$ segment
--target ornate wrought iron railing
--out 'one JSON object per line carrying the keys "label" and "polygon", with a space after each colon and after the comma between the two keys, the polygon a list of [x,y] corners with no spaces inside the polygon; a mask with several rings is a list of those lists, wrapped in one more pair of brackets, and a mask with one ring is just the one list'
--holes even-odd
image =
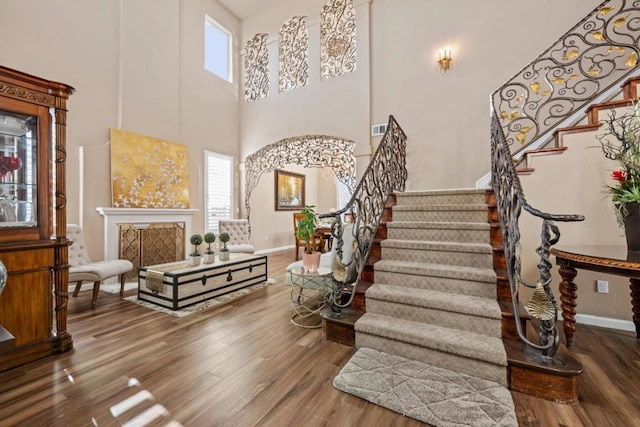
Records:
{"label": "ornate wrought iron railing", "polygon": [[[492,184],[495,194],[502,235],[513,308],[515,319],[519,319],[519,293],[520,285],[535,289],[531,300],[527,305],[529,314],[540,320],[538,344],[528,340],[519,320],[515,322],[520,339],[528,345],[540,351],[543,357],[553,357],[559,344],[559,338],[556,325],[557,315],[557,307],[550,287],[551,275],[550,248],[560,239],[560,232],[554,221],[567,222],[584,220],[583,215],[562,215],[546,213],[531,206],[525,199],[512,155],[498,117],[494,111],[492,115]],[[539,257],[539,277],[536,283],[525,281],[521,274],[521,252],[522,248],[520,240],[519,218],[523,210],[542,221],[541,238],[540,246],[535,250]]]}
{"label": "ornate wrought iron railing", "polygon": [[571,115],[581,110],[600,95],[635,70],[638,64],[640,28],[640,2],[636,0],[607,0],[600,4],[596,9],[545,51],[494,92],[492,96],[493,108],[499,116],[500,123],[513,156],[551,131]]}
{"label": "ornate wrought iron railing", "polygon": [[[331,230],[336,246],[338,264],[334,270],[334,286],[332,298],[332,308],[336,312],[352,303],[358,283],[371,249],[389,196],[396,191],[404,191],[407,176],[406,161],[406,135],[394,118],[390,115],[387,130],[347,205],[337,212],[318,215],[322,218],[334,218]],[[353,213],[353,225],[354,246],[351,259],[343,260],[343,231],[342,214],[348,212]]]}

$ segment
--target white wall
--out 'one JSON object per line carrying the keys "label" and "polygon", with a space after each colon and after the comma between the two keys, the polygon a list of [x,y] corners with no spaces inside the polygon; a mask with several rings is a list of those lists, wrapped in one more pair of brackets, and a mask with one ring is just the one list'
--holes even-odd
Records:
{"label": "white wall", "polygon": [[[522,2],[495,0],[490,4],[469,0],[371,0],[355,0],[358,29],[358,71],[325,81],[319,80],[319,13],[326,0],[284,0],[240,23],[214,0],[64,0],[0,0],[0,37],[8,42],[0,44],[0,59],[5,66],[72,85],[78,92],[70,97],[68,123],[68,221],[84,221],[92,256],[98,258],[102,253],[101,220],[94,207],[110,205],[108,157],[108,129],[120,125],[124,129],[189,145],[190,207],[202,208],[203,149],[234,155],[239,161],[263,146],[286,137],[307,134],[328,134],[355,140],[359,172],[365,169],[371,149],[380,139],[369,137],[370,125],[387,121],[388,114],[393,114],[408,135],[408,189],[468,187],[489,170],[489,94],[599,4],[596,0],[539,1],[527,11]],[[203,70],[203,20],[206,12],[236,35],[236,53],[257,32],[269,32],[271,96],[251,104],[243,101],[239,54],[235,58],[234,84],[227,83]],[[299,13],[309,15],[310,76],[308,86],[280,95],[277,88],[277,34],[282,22]],[[274,225],[272,177],[264,177],[259,184],[270,187],[253,193],[252,212],[264,211],[262,224],[254,230],[256,247],[277,247],[264,241],[265,235],[290,233],[290,224]],[[436,50],[446,43],[454,47],[453,71],[445,77],[438,73],[435,62]],[[85,175],[80,177],[80,147],[84,147]],[[330,200],[323,182],[321,190],[313,189],[319,196]],[[194,222],[194,231],[202,231],[202,214]],[[236,203],[242,203],[238,187]]]}
{"label": "white wall", "polygon": [[[618,227],[612,202],[604,184],[613,185],[610,172],[619,168],[617,163],[605,158],[595,136],[604,134],[602,128],[597,131],[564,135],[563,145],[568,147],[564,154],[535,157],[531,165],[535,170],[532,174],[519,177],[528,202],[537,209],[554,214],[582,214],[586,219],[582,222],[566,223],[556,222],[562,235],[556,247],[562,248],[568,245],[618,245],[624,247],[626,243],[623,230]],[[632,317],[628,279],[616,276],[579,270],[574,282],[578,285],[577,313],[630,321]],[[537,265],[539,261],[534,251],[540,243],[540,221],[523,212],[520,223],[522,232],[524,273],[529,281],[537,279]],[[553,265],[553,289],[556,301],[560,302],[558,266]],[[596,293],[595,279],[609,280],[609,294]],[[521,301],[529,301],[530,292],[524,292]],[[606,118],[607,112],[600,112],[601,118]]]}
{"label": "white wall", "polygon": [[[495,0],[488,2],[469,0],[373,0],[371,14],[372,119],[374,123],[383,122],[388,114],[393,114],[408,136],[408,190],[473,187],[476,180],[490,170],[489,115],[489,95],[502,84],[577,23],[601,2],[597,0],[572,0],[564,1],[542,0],[534,2]],[[436,62],[438,49],[446,44],[453,47],[453,69],[448,75],[440,75]]]}
{"label": "white wall", "polygon": [[[489,4],[471,0],[373,0],[369,2],[355,0],[358,30],[358,71],[326,81],[319,81],[319,40],[317,18],[325,0],[282,0],[273,7],[242,21],[242,45],[260,31],[270,34],[270,94],[268,98],[249,103],[241,100],[242,158],[283,137],[314,133],[327,133],[354,139],[357,143],[358,171],[363,171],[369,160],[369,155],[380,139],[369,137],[370,125],[386,122],[389,114],[393,114],[408,136],[408,190],[470,187],[490,169],[489,114],[489,95],[499,86],[577,23],[601,2],[594,0],[571,0],[559,3],[551,0],[536,2],[534,11],[524,8],[522,2],[495,0]],[[308,86],[283,94],[277,92],[277,31],[290,16],[308,14],[310,42],[310,77]],[[453,69],[448,75],[440,75],[436,63],[437,50],[445,44],[452,45],[454,54]],[[252,209],[271,205],[270,199],[252,196]],[[260,240],[264,234],[260,224],[252,230]]]}
{"label": "white wall", "polygon": [[[369,2],[355,0],[357,25],[357,48],[358,60],[357,71],[327,80],[320,80],[320,11],[326,0],[284,0],[267,10],[242,21],[242,46],[257,33],[268,33],[270,95],[266,98],[251,102],[241,101],[242,145],[242,158],[246,157],[262,147],[287,137],[316,134],[335,136],[356,141],[355,155],[366,156],[366,161],[358,159],[357,164],[366,166],[371,149],[368,135],[369,131],[370,101],[368,50],[369,40]],[[307,25],[309,36],[309,77],[307,85],[284,93],[278,93],[278,32],[284,22],[294,16],[307,15]],[[273,210],[273,190],[263,191],[255,189],[251,197],[252,244],[258,249],[294,244],[291,214],[287,214],[286,229],[278,229],[279,219],[284,213]],[[335,182],[322,177],[322,171],[314,168],[301,171],[307,175],[314,175],[319,188],[311,188],[307,180],[307,203],[316,205],[318,212],[326,212],[336,205]],[[267,185],[272,189],[273,183],[272,174],[262,176],[259,186]],[[276,240],[269,238],[271,243],[264,242],[269,234],[288,236],[287,240]],[[255,214],[259,208],[260,216]]]}
{"label": "white wall", "polygon": [[[52,80],[57,80],[75,87],[77,91],[69,100],[67,182],[69,222],[82,222],[85,229],[90,255],[99,260],[102,256],[102,219],[95,210],[97,206],[111,206],[109,168],[108,130],[119,126],[123,129],[188,145],[190,203],[192,208],[201,209],[203,202],[203,150],[209,149],[239,158],[240,126],[238,95],[238,43],[240,27],[239,21],[214,0],[69,0],[52,2],[48,0],[0,0],[0,37],[6,42],[0,43],[0,58],[2,65]],[[236,41],[234,60],[234,83],[230,84],[204,70],[203,49],[203,34],[205,13],[212,17],[231,31]],[[194,218],[193,231],[203,231],[203,217],[201,213]],[[81,159],[84,163],[84,175],[80,171]]]}

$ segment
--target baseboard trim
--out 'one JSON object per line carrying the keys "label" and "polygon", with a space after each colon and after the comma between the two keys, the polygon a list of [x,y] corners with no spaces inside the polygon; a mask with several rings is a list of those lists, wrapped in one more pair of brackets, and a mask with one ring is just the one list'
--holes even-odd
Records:
{"label": "baseboard trim", "polygon": [[295,245],[288,245],[290,246],[285,246],[267,249],[260,250],[256,251],[256,254],[264,254],[286,250],[293,249],[295,248]]}
{"label": "baseboard trim", "polygon": [[[624,320],[591,315],[583,314],[576,314],[574,317],[576,323],[581,324],[606,328],[627,331],[636,332],[635,325],[632,321]],[[559,309],[557,314],[559,323],[563,321],[562,313]],[[528,314],[528,311],[525,306],[525,310]],[[558,327],[562,327],[561,323]]]}
{"label": "baseboard trim", "polygon": [[576,314],[575,317],[576,323],[613,329],[635,332],[635,324],[631,321],[627,321],[623,320],[596,316],[583,314]]}

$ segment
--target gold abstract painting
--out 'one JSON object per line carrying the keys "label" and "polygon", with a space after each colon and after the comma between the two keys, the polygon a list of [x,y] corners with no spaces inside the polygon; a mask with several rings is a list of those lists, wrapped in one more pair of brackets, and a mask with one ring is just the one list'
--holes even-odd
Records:
{"label": "gold abstract painting", "polygon": [[189,208],[187,148],[185,145],[117,129],[110,129],[111,174],[112,186],[112,206],[120,208]]}

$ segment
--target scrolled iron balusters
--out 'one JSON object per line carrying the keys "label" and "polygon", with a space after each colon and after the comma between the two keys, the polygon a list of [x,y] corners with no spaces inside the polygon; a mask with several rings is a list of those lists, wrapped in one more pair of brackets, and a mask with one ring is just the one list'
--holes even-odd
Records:
{"label": "scrolled iron balusters", "polygon": [[[556,302],[550,287],[551,275],[550,248],[559,241],[560,231],[553,221],[568,222],[585,220],[582,215],[561,215],[545,213],[532,207],[525,199],[509,146],[497,115],[492,112],[492,185],[494,190],[502,234],[507,271],[512,299],[513,312],[516,319],[520,318],[518,303],[520,285],[535,289],[533,297],[528,306],[531,315],[540,319],[539,340],[537,344],[527,339],[520,322],[515,322],[519,337],[527,345],[539,351],[543,359],[553,358],[557,350],[559,339],[556,325],[557,313]],[[539,265],[539,277],[536,283],[526,282],[521,275],[521,255],[520,232],[518,223],[522,210],[542,220],[541,242],[536,252],[540,258]]]}
{"label": "scrolled iron balusters", "polygon": [[512,154],[518,153],[550,131],[572,114],[580,110],[603,92],[617,83],[636,69],[638,64],[640,33],[637,25],[640,18],[640,1],[612,0],[603,2],[594,11],[494,92],[492,96],[493,107],[499,117],[507,144],[511,146]]}
{"label": "scrolled iron balusters", "polygon": [[[389,195],[395,191],[404,191],[407,176],[406,161],[406,135],[394,118],[390,115],[387,130],[354,192],[350,200],[344,208],[334,213],[318,215],[322,218],[335,217],[332,227],[332,235],[335,241],[338,262],[346,269],[343,280],[340,275],[334,274],[333,281],[332,308],[334,312],[338,312],[352,303],[359,280],[375,238],[376,232],[382,216]],[[354,250],[350,260],[343,260],[343,247],[341,215],[348,212],[354,213],[354,225],[352,229],[354,234]]]}

